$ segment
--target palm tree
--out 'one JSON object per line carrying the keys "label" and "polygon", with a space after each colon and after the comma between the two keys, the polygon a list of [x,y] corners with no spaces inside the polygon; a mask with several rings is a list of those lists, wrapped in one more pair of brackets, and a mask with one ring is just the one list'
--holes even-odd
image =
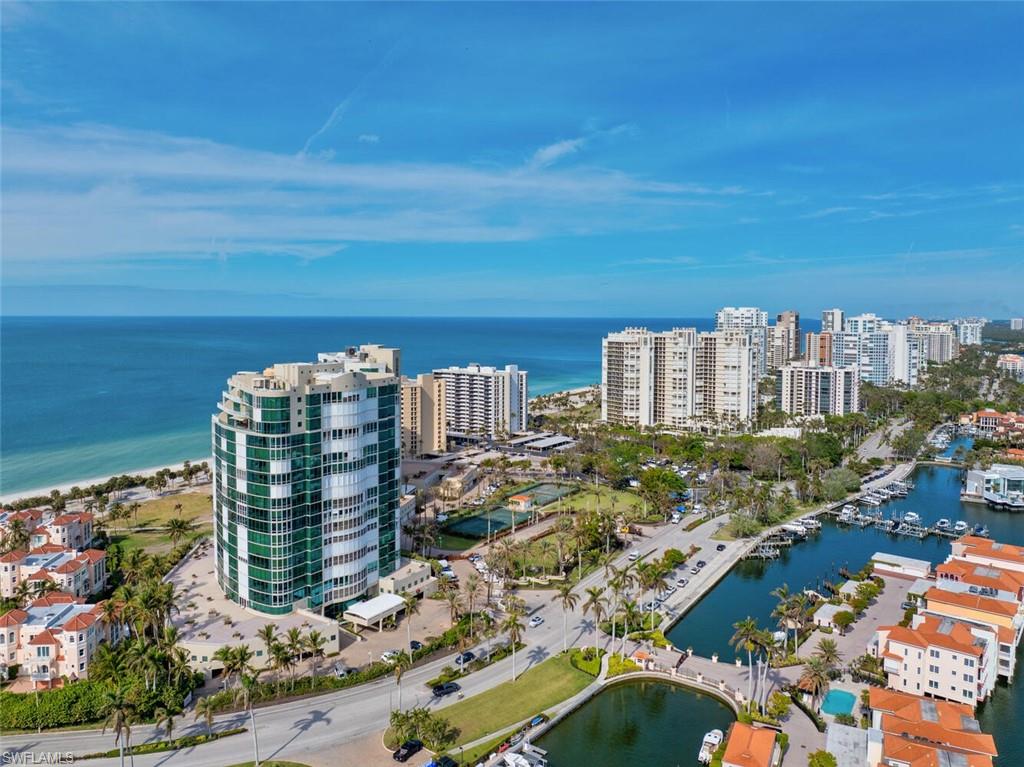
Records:
{"label": "palm tree", "polygon": [[182,539],[192,534],[197,527],[193,521],[184,519],[176,516],[167,522],[166,529],[173,545],[177,546]]}
{"label": "palm tree", "polygon": [[816,650],[813,655],[823,661],[830,671],[838,666],[842,658],[836,640],[824,636],[818,643]]}
{"label": "palm tree", "polygon": [[552,601],[560,602],[563,615],[563,653],[567,651],[567,618],[568,612],[576,608],[580,599],[579,595],[574,592],[572,584],[568,583],[563,583],[558,588],[556,594],[552,597]]}
{"label": "palm tree", "polygon": [[301,658],[305,643],[301,633],[298,627],[292,627],[286,633],[286,645],[289,652],[292,655],[295,662],[292,666],[291,679],[291,687],[294,691],[295,675],[295,670],[298,662]]}
{"label": "palm tree", "polygon": [[599,623],[606,613],[606,601],[603,596],[604,589],[599,587],[591,587],[586,589],[587,598],[584,602],[582,610],[585,617],[593,613],[594,619],[594,648],[596,653],[598,648],[597,641],[597,634]]}
{"label": "palm tree", "polygon": [[813,707],[817,708],[817,702],[820,696],[829,688],[829,669],[827,665],[820,657],[812,656],[806,663],[799,681],[800,688],[811,694]]}
{"label": "palm tree", "polygon": [[461,599],[458,590],[445,579],[442,583],[441,593],[444,599],[447,603],[450,611],[450,618],[451,626],[454,627],[458,621],[459,617],[459,611]]}
{"label": "palm tree", "polygon": [[194,719],[197,721],[202,718],[206,724],[208,735],[212,736],[212,727],[215,711],[210,697],[202,697],[197,700],[194,707],[195,715]]}
{"label": "palm tree", "polygon": [[294,668],[295,663],[293,655],[285,643],[275,642],[271,648],[269,661],[272,669],[279,674],[275,681],[275,686],[280,687],[280,674],[283,672],[291,673]]}
{"label": "palm tree", "polygon": [[260,767],[260,761],[257,730],[253,702],[253,693],[257,690],[259,671],[247,666],[240,674],[241,684],[235,695],[241,698],[245,709],[249,715],[254,747],[254,767]]}
{"label": "palm tree", "polygon": [[507,606],[506,616],[502,624],[502,631],[508,636],[512,651],[512,681],[515,682],[517,677],[516,670],[516,647],[522,637],[524,626],[520,620],[525,611],[525,605],[519,597],[510,597],[506,600]]}
{"label": "palm tree", "polygon": [[171,745],[173,742],[172,736],[174,728],[174,717],[177,712],[173,709],[165,707],[161,707],[156,709],[154,713],[155,719],[155,723],[158,728],[163,727],[167,735],[168,744]]}
{"label": "palm tree", "polygon": [[738,622],[733,625],[735,632],[729,642],[736,650],[745,649],[748,657],[748,690],[747,701],[751,700],[753,696],[753,661],[752,656],[760,631],[755,620],[750,616]]}
{"label": "palm tree", "polygon": [[393,662],[393,672],[398,690],[398,710],[402,710],[401,685],[401,679],[405,671],[412,667],[412,660],[407,652],[403,651],[394,656]]}
{"label": "palm tree", "polygon": [[130,749],[131,725],[135,713],[134,708],[128,701],[122,689],[116,688],[105,692],[104,709],[106,716],[103,727],[103,734],[109,728],[113,730],[115,737],[115,744],[119,749],[121,767],[124,767],[124,753],[126,745]]}
{"label": "palm tree", "polygon": [[5,553],[21,549],[26,549],[30,541],[30,535],[23,519],[15,518],[9,524],[5,534],[0,548],[0,552]]}
{"label": "palm tree", "polygon": [[324,650],[326,646],[326,638],[318,630],[313,630],[306,636],[305,643],[305,647],[310,652],[312,676],[311,688],[315,686],[320,664],[324,656]]}
{"label": "palm tree", "polygon": [[[784,583],[769,593],[776,598],[778,602],[772,613],[772,617],[776,618],[779,622],[779,627],[786,631],[788,643],[789,619],[791,608],[791,602],[793,595],[786,583]],[[788,644],[787,645],[787,655],[788,653]]]}
{"label": "palm tree", "polygon": [[276,631],[276,624],[267,623],[262,628],[257,631],[257,637],[263,642],[266,655],[269,659],[272,654],[273,646],[277,644]]}
{"label": "palm tree", "polygon": [[474,612],[474,603],[479,594],[481,583],[478,573],[474,571],[468,575],[465,583],[463,589],[465,595],[470,623],[470,638],[473,639],[475,619]]}
{"label": "palm tree", "polygon": [[419,614],[420,608],[419,601],[415,595],[408,592],[402,592],[400,596],[404,599],[405,618],[407,626],[407,632],[408,646],[411,652],[412,645],[411,632],[412,616]]}

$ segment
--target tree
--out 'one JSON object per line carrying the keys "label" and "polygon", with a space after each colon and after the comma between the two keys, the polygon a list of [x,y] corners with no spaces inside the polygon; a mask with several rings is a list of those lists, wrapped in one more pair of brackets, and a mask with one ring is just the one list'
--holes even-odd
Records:
{"label": "tree", "polygon": [[208,734],[212,736],[212,728],[215,710],[210,697],[206,696],[198,699],[195,704],[194,709],[195,715],[194,720],[197,721],[202,718],[206,726]]}
{"label": "tree", "polygon": [[525,604],[519,597],[507,597],[506,602],[507,607],[505,618],[502,624],[502,630],[508,637],[511,645],[512,655],[512,681],[515,682],[517,677],[516,668],[516,652],[517,646],[521,639],[524,628],[520,618],[525,614]]}
{"label": "tree", "polygon": [[277,643],[276,632],[276,624],[268,623],[257,631],[257,635],[264,644],[265,653],[269,660],[272,655],[273,647]]}
{"label": "tree", "polygon": [[606,616],[606,601],[603,596],[603,588],[597,587],[588,587],[585,592],[587,596],[583,606],[583,612],[584,616],[592,614],[594,617],[594,629],[593,633],[594,639],[594,649],[597,650],[597,631],[602,618]]}
{"label": "tree", "polygon": [[834,669],[840,663],[842,656],[834,639],[824,637],[818,643],[814,655],[822,660],[830,670]]}
{"label": "tree", "polygon": [[412,616],[419,614],[420,606],[416,595],[405,591],[400,594],[404,602],[405,616],[407,627],[408,648],[412,648],[411,628],[412,620]]}
{"label": "tree", "polygon": [[563,653],[567,651],[567,618],[568,612],[575,609],[579,602],[579,595],[574,592],[572,585],[568,583],[564,583],[559,586],[556,594],[553,596],[551,601],[560,602],[563,616]]}
{"label": "tree", "polygon": [[320,664],[325,655],[326,639],[319,631],[313,630],[305,637],[305,648],[310,652],[312,676],[311,688],[315,686]]}
{"label": "tree", "polygon": [[412,660],[407,652],[401,651],[394,656],[392,661],[393,667],[393,672],[398,690],[398,708],[400,711],[402,707],[401,694],[401,680],[404,672],[412,667]]}
{"label": "tree", "polygon": [[730,641],[730,645],[737,649],[745,649],[748,657],[748,689],[747,700],[753,700],[753,677],[754,673],[752,655],[760,629],[758,628],[757,623],[750,615],[745,619],[733,624],[735,631]]}
{"label": "tree", "polygon": [[808,755],[808,767],[837,767],[838,764],[837,759],[834,755],[824,750],[818,750]]}
{"label": "tree", "polygon": [[799,687],[810,694],[815,708],[819,699],[829,687],[829,667],[820,657],[812,656],[806,663],[799,680]]}
{"label": "tree", "polygon": [[156,708],[155,715],[155,723],[158,728],[163,728],[167,735],[167,739],[169,744],[173,743],[173,732],[175,723],[174,718],[177,713],[179,713],[176,709],[169,707]]}
{"label": "tree", "polygon": [[469,617],[470,639],[474,639],[474,627],[476,619],[474,612],[475,601],[479,596],[481,581],[478,573],[475,570],[468,575],[463,587]]}
{"label": "tree", "polygon": [[182,539],[190,535],[195,531],[196,527],[195,523],[190,520],[183,519],[179,517],[175,517],[167,522],[166,529],[173,545],[177,546]]}
{"label": "tree", "polygon": [[258,739],[253,702],[253,694],[257,688],[259,671],[247,666],[245,670],[240,674],[241,684],[236,692],[236,699],[240,698],[243,703],[243,707],[247,712],[249,716],[254,748],[254,767],[260,767],[260,761]]}
{"label": "tree", "polygon": [[107,691],[105,696],[104,707],[106,717],[103,727],[103,734],[109,728],[113,730],[115,737],[115,744],[119,749],[121,767],[124,767],[124,754],[126,745],[130,749],[131,726],[135,713],[134,707],[129,702],[124,692],[120,687]]}
{"label": "tree", "polygon": [[305,641],[298,627],[290,627],[286,633],[286,646],[293,659],[291,675],[291,689],[294,690],[295,676],[295,670],[305,647]]}
{"label": "tree", "polygon": [[852,612],[844,610],[836,613],[833,617],[833,622],[840,631],[840,635],[844,634],[846,629],[855,622],[855,616]]}
{"label": "tree", "polygon": [[791,700],[787,694],[777,691],[772,694],[767,707],[767,712],[770,717],[776,720],[781,720],[786,717],[790,709],[791,704]]}

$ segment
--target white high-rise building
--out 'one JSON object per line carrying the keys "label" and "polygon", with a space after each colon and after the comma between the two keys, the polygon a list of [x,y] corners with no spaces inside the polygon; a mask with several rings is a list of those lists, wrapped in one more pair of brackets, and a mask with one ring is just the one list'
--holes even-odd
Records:
{"label": "white high-rise building", "polygon": [[930,363],[941,364],[948,362],[957,356],[959,352],[959,342],[956,328],[952,323],[940,322],[929,322],[915,318],[911,318],[906,323],[911,333],[917,338],[921,357],[921,364],[926,365]]}
{"label": "white high-rise building", "polygon": [[860,377],[856,367],[840,368],[803,363],[786,365],[776,372],[776,405],[783,412],[798,415],[846,415],[860,410],[859,393]]}
{"label": "white high-rise building", "polygon": [[926,364],[926,358],[923,352],[925,344],[920,334],[913,333],[907,325],[891,325],[883,332],[888,338],[888,350],[889,381],[909,387],[916,386],[919,382],[919,375],[921,370]]}
{"label": "white high-rise building", "polygon": [[716,312],[716,331],[733,330],[741,329],[747,331],[752,338],[755,357],[756,372],[759,377],[767,373],[769,344],[768,317],[766,312],[755,307],[725,307]]}
{"label": "white high-rise building", "polygon": [[504,369],[472,363],[465,367],[454,366],[433,370],[434,379],[444,381],[445,397],[446,429],[450,433],[493,437],[525,430],[528,424],[528,375],[526,371],[520,371],[516,365],[507,365]]}
{"label": "white high-rise building", "polygon": [[888,324],[885,320],[872,313],[867,313],[848,317],[844,321],[842,330],[845,332],[858,334],[875,332]]}
{"label": "white high-rise building", "polygon": [[1011,318],[1010,321],[1010,326],[1011,330],[1020,330],[1024,329],[1024,318]]}
{"label": "white high-rise building", "polygon": [[679,328],[662,332],[652,332],[644,328],[627,328],[621,332],[608,334],[602,341],[602,419],[614,423],[637,426],[661,424],[683,428],[689,425],[693,417],[694,377],[696,330],[692,328]]}
{"label": "white high-rise building", "polygon": [[982,344],[984,327],[989,321],[983,318],[967,318],[954,320],[953,324],[956,329],[958,341],[961,346],[978,345]]}
{"label": "white high-rise building", "polygon": [[694,411],[697,418],[735,424],[748,422],[756,415],[758,384],[760,379],[755,336],[747,329],[738,328],[698,334],[695,373],[695,388]]}
{"label": "white high-rise building", "polygon": [[832,333],[844,331],[844,312],[840,309],[836,308],[823,311],[821,317],[821,333],[830,332]]}

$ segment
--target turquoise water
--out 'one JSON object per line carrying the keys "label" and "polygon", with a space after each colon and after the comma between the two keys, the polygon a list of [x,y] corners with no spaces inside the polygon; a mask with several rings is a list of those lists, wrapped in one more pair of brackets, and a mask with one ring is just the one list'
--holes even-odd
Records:
{"label": "turquoise water", "polygon": [[822,703],[821,710],[825,713],[833,715],[846,714],[851,714],[856,703],[856,696],[847,691],[835,689],[831,689],[827,693]]}
{"label": "turquoise water", "polygon": [[973,438],[964,436],[958,436],[953,439],[947,447],[940,455],[947,457],[952,457],[958,448],[962,446],[965,451],[970,449],[974,442]]}
{"label": "turquoise water", "polygon": [[226,378],[238,370],[258,370],[275,362],[312,360],[317,352],[366,343],[394,345],[402,349],[403,372],[413,374],[441,366],[474,362],[499,365],[514,363],[529,372],[530,393],[535,395],[600,381],[600,343],[604,333],[639,323],[658,330],[685,324],[710,329],[712,319],[490,318],[3,318],[0,324],[0,401],[4,407],[0,430],[0,494],[203,457],[209,454],[209,423]]}
{"label": "turquoise water", "polygon": [[536,745],[548,751],[548,761],[555,767],[622,767],[626,765],[649,767],[675,767],[694,764],[705,733],[713,728],[726,731],[734,719],[733,711],[714,697],[665,683],[638,681],[621,683],[604,690],[537,740]]}

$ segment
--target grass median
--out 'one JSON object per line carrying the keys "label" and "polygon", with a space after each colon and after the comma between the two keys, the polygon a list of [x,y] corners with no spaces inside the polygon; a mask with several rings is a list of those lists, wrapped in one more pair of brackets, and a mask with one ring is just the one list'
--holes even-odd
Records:
{"label": "grass median", "polygon": [[572,666],[568,655],[558,655],[521,674],[515,682],[506,682],[487,691],[440,710],[439,714],[460,731],[457,743],[467,743],[501,730],[541,712],[577,694],[594,681],[593,677]]}

